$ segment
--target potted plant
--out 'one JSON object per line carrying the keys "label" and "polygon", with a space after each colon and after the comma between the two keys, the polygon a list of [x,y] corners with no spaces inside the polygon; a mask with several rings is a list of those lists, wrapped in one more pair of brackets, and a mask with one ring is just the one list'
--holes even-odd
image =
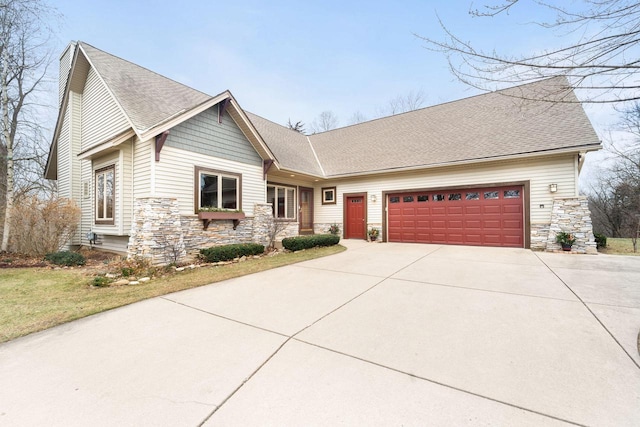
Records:
{"label": "potted plant", "polygon": [[368,234],[371,241],[376,241],[378,236],[379,236],[379,231],[377,228],[373,227],[370,230],[369,228]]}
{"label": "potted plant", "polygon": [[338,225],[339,224],[333,223],[329,228],[329,233],[333,235],[337,235],[340,233],[340,229]]}
{"label": "potted plant", "polygon": [[556,234],[556,242],[560,244],[561,244],[563,250],[566,251],[570,251],[572,246],[575,242],[575,240],[576,240],[572,234],[564,232],[560,232]]}

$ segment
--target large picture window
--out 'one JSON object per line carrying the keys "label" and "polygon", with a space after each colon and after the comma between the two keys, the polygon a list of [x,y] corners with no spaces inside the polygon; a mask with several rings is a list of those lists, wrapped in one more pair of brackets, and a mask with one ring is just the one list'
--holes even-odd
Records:
{"label": "large picture window", "polygon": [[289,219],[293,220],[296,219],[297,213],[297,208],[296,189],[292,187],[271,184],[267,184],[267,202],[272,204],[272,209],[275,219]]}
{"label": "large picture window", "polygon": [[211,208],[237,210],[241,210],[241,199],[240,195],[241,183],[241,176],[233,173],[220,171],[209,170],[202,168],[196,168],[196,198],[195,202],[196,210],[203,208]]}
{"label": "large picture window", "polygon": [[115,186],[115,185],[115,165],[110,166],[95,171],[95,223],[113,225],[114,221]]}

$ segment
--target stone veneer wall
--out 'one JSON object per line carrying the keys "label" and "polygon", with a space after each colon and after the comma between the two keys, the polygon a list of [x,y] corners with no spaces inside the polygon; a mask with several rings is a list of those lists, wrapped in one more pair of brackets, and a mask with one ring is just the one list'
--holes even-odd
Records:
{"label": "stone veneer wall", "polygon": [[549,233],[550,224],[530,224],[531,233],[531,237],[530,248],[533,250],[538,250],[542,251],[546,250]]}
{"label": "stone veneer wall", "polygon": [[554,251],[561,250],[561,245],[555,242],[556,234],[560,232],[567,232],[573,234],[576,240],[571,250],[574,253],[582,253],[593,254],[597,253],[596,244],[593,232],[591,217],[587,198],[583,196],[578,197],[564,198],[558,198],[554,199],[550,224],[545,247],[546,251]]}
{"label": "stone veneer wall", "polygon": [[182,230],[181,218],[178,204],[176,199],[164,198],[140,198],[135,200],[133,218],[128,247],[128,257],[138,257],[148,259],[154,264],[169,264],[183,259],[186,254]]}
{"label": "stone veneer wall", "polygon": [[254,216],[241,220],[234,231],[232,220],[215,220],[210,222],[208,228],[204,231],[202,220],[198,219],[197,215],[180,215],[177,199],[172,198],[140,198],[135,200],[134,215],[128,248],[128,257],[139,257],[149,259],[153,265],[182,262],[195,258],[201,248],[234,243],[258,243],[266,246],[269,242],[270,235],[273,225],[272,209],[270,204],[255,204],[254,209]]}

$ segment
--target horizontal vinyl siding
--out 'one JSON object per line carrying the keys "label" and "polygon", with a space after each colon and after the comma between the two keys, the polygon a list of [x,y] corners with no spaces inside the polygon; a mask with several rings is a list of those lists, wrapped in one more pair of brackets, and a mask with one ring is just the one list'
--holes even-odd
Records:
{"label": "horizontal vinyl siding", "polygon": [[93,206],[93,195],[94,189],[93,185],[92,168],[91,160],[81,160],[81,182],[88,182],[89,193],[81,195],[81,202],[82,216],[80,233],[81,243],[83,245],[89,245],[86,235],[88,232],[93,230],[93,217],[94,213]]}
{"label": "horizontal vinyl siding", "polygon": [[153,153],[152,150],[152,140],[140,141],[136,138],[133,144],[133,169],[135,173],[133,176],[133,200],[142,197],[147,197],[151,195],[151,165]]}
{"label": "horizontal vinyl siding", "polygon": [[172,128],[164,145],[197,153],[256,166],[262,165],[262,160],[251,144],[245,137],[234,121],[230,118],[228,112],[223,115],[222,123],[218,123],[218,106],[215,106]]}
{"label": "horizontal vinyl siding", "polygon": [[82,105],[82,150],[113,137],[129,128],[130,126],[126,118],[95,72],[91,67],[88,74],[83,94]]}
{"label": "horizontal vinyl siding", "polygon": [[[554,197],[570,197],[576,195],[575,166],[575,155],[541,158],[518,161],[493,162],[482,165],[471,165],[442,168],[398,174],[391,174],[346,180],[331,180],[319,183],[314,187],[315,223],[343,222],[343,193],[368,193],[368,224],[382,224],[382,192],[409,189],[432,189],[459,186],[479,186],[495,183],[530,181],[530,189],[531,223],[550,223],[552,203]],[[337,186],[337,205],[321,205],[321,187]],[[549,193],[549,186],[552,182],[558,184],[558,192],[554,194]],[[371,202],[371,195],[376,195],[377,202]]]}
{"label": "horizontal vinyl siding", "polygon": [[59,66],[59,106],[62,101],[71,65],[72,56],[74,52],[75,45],[69,45],[63,54],[60,59]]}
{"label": "horizontal vinyl siding", "polygon": [[70,109],[68,106],[64,116],[59,136],[58,135],[57,167],[58,193],[60,197],[70,198],[71,194],[71,181],[70,172],[71,162],[70,143],[69,120],[69,113]]}
{"label": "horizontal vinyl siding", "polygon": [[122,221],[120,225],[120,234],[128,234],[130,231],[132,222],[133,200],[132,177],[133,168],[132,151],[132,147],[131,142],[126,142],[121,145],[121,166],[122,172],[117,185],[121,187],[122,197],[121,214],[122,212]]}
{"label": "horizontal vinyl siding", "polygon": [[[74,92],[69,92],[69,98],[71,111],[70,118],[70,135],[71,157],[70,161],[71,165],[70,175],[71,189],[71,193],[70,197],[80,205],[81,193],[81,162],[77,155],[81,149],[81,126],[80,115],[82,99],[82,95]],[[72,240],[73,245],[79,245],[81,241],[80,233],[76,233]]]}
{"label": "horizontal vinyl siding", "polygon": [[192,152],[172,147],[165,146],[161,152],[160,161],[155,163],[155,195],[163,197],[176,197],[182,214],[194,214],[194,192],[196,183],[194,181],[194,170],[195,166],[234,173],[242,175],[242,209],[247,215],[252,216],[255,203],[265,203],[265,187],[262,166],[255,166],[205,155],[196,155]]}

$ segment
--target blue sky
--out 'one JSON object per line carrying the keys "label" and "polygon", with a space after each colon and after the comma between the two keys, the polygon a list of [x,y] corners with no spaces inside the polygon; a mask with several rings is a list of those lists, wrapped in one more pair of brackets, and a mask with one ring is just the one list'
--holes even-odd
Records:
{"label": "blue sky", "polygon": [[[413,34],[442,39],[443,32],[438,23],[438,15],[453,33],[483,49],[515,54],[559,46],[562,38],[531,23],[536,20],[550,20],[554,17],[546,10],[525,1],[507,15],[491,18],[473,18],[468,14],[470,7],[499,3],[501,0],[397,1],[244,1],[240,2],[196,1],[186,2],[98,0],[87,1],[55,0],[51,3],[63,16],[57,42],[57,51],[61,52],[70,40],[80,40],[212,95],[229,89],[245,109],[281,124],[300,120],[308,126],[320,112],[331,109],[345,126],[356,110],[371,119],[388,100],[411,91],[423,90],[427,106],[478,94],[453,78],[443,54],[425,49],[425,44]],[[586,106],[587,112],[602,139],[615,119],[609,108]]]}

